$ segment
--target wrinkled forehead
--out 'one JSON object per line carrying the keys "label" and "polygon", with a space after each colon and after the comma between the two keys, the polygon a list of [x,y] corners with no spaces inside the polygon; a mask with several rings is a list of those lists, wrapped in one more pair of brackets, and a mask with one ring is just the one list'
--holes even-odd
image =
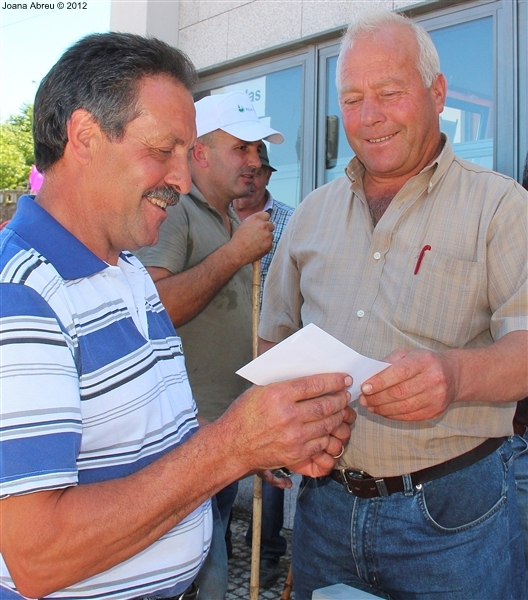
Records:
{"label": "wrinkled forehead", "polygon": [[409,63],[417,67],[419,58],[419,44],[413,31],[409,28],[400,24],[383,24],[374,29],[356,34],[348,47],[344,48],[341,58],[341,67],[346,66],[351,67],[355,65],[361,68],[362,62],[372,57],[389,57],[398,58],[403,62]]}
{"label": "wrinkled forehead", "polygon": [[419,47],[414,35],[405,27],[390,25],[369,33],[363,34],[355,39],[353,45],[344,52],[341,58],[340,70],[338,80],[340,94],[352,85],[376,85],[377,87],[392,84],[401,84],[410,79],[421,78],[419,67]]}

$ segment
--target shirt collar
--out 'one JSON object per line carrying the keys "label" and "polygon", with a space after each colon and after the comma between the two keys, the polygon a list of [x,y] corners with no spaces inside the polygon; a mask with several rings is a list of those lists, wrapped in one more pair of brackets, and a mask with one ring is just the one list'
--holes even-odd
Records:
{"label": "shirt collar", "polygon": [[[35,196],[25,195],[18,199],[16,214],[7,226],[13,230],[33,248],[50,262],[63,279],[76,279],[89,276],[101,271],[108,267],[107,263],[99,258],[43,208],[34,201]],[[127,259],[122,253],[121,258]]]}
{"label": "shirt collar", "polygon": [[266,199],[267,197],[266,203],[263,209],[264,213],[266,211],[271,212],[273,208],[273,199],[271,194],[267,189],[266,192]]}
{"label": "shirt collar", "polygon": [[[429,192],[441,178],[448,168],[454,157],[454,153],[449,140],[445,134],[441,132],[441,137],[443,142],[443,146],[441,152],[430,164],[425,167],[417,174],[413,177],[417,177],[429,172],[430,178],[428,185]],[[361,181],[365,172],[365,168],[355,155],[345,168],[345,173],[353,185],[357,181]]]}
{"label": "shirt collar", "polygon": [[[216,215],[216,217],[222,221],[222,217],[216,208],[215,208],[209,204],[204,196],[196,186],[193,182],[188,196],[201,204],[206,206],[209,211]],[[240,224],[240,220],[238,217],[231,204],[227,207],[227,215],[230,220],[236,224]]]}

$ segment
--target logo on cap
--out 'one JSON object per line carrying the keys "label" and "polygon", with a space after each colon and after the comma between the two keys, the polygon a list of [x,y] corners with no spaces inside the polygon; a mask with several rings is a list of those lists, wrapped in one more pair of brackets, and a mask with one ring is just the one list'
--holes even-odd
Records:
{"label": "logo on cap", "polygon": [[237,105],[238,107],[238,111],[240,112],[244,112],[245,109],[243,109],[245,108],[239,105]]}

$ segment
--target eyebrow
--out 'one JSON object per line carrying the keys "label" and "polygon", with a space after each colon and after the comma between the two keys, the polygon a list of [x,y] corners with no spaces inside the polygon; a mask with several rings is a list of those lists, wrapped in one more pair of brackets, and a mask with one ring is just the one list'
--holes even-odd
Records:
{"label": "eyebrow", "polygon": [[163,139],[171,142],[175,146],[183,146],[185,145],[185,141],[181,138],[172,134]]}
{"label": "eyebrow", "polygon": [[[379,81],[373,83],[371,87],[374,89],[378,89],[390,85],[404,86],[407,85],[405,81],[401,79],[389,76]],[[353,86],[342,86],[339,93],[341,95],[345,93],[361,93],[361,90]]]}

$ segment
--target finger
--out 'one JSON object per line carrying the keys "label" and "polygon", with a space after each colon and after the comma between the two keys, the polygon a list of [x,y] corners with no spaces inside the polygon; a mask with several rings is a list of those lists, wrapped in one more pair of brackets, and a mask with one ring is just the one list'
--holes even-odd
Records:
{"label": "finger", "polygon": [[[302,455],[310,457],[320,452],[326,452],[329,445],[332,432],[336,430],[342,422],[341,415],[332,415],[322,420],[305,423],[301,432],[301,436],[305,441],[301,450]],[[331,446],[337,446],[336,454],[340,452],[341,442],[338,447],[334,441]]]}
{"label": "finger", "polygon": [[448,405],[452,397],[449,393],[449,387],[440,363],[432,353],[421,357],[421,361],[412,361],[416,364],[421,364],[421,369],[412,377],[378,394],[360,396],[360,404],[368,408],[385,407],[385,411],[380,409],[379,414],[386,416],[395,416],[399,414],[409,414],[428,406],[437,407],[436,415],[443,411]]}
{"label": "finger", "polygon": [[353,409],[348,405],[347,405],[343,419],[344,422],[350,425],[354,423],[357,417],[357,412]]}
{"label": "finger", "polygon": [[[341,373],[334,373],[330,374],[322,374],[294,379],[274,384],[270,384],[269,388],[273,389],[277,393],[286,394],[296,402],[307,400],[341,392],[352,385],[352,379],[349,375]],[[337,404],[343,403],[343,398],[340,397]],[[340,409],[344,408],[348,403],[348,401],[342,405]]]}
{"label": "finger", "polygon": [[335,468],[337,464],[337,460],[335,459],[329,454],[324,452],[318,454],[311,457],[311,459],[314,464],[314,468],[316,468],[320,476],[326,475]]}
{"label": "finger", "polygon": [[[409,381],[421,374],[426,368],[426,361],[424,356],[420,354],[415,353],[409,355],[370,378],[362,384],[361,389],[363,398],[360,396],[360,404],[364,406],[369,405],[384,404],[382,403],[399,401],[411,395],[408,387],[406,387]],[[374,396],[388,390],[391,393],[378,396]]]}
{"label": "finger", "polygon": [[261,211],[256,213],[255,212],[252,216],[258,219],[265,221],[269,221],[270,217],[270,213],[266,211]]}
{"label": "finger", "polygon": [[[334,438],[338,440],[341,445],[346,445],[350,437],[351,432],[350,425],[344,421],[331,435]],[[331,449],[327,451],[331,454],[335,454]]]}
{"label": "finger", "polygon": [[406,357],[409,354],[410,350],[401,348],[399,348],[390,353],[388,356],[383,359],[383,362],[394,364],[399,361]]}
{"label": "finger", "polygon": [[447,407],[448,403],[441,398],[432,398],[431,395],[423,396],[424,395],[411,398],[401,402],[392,403],[381,406],[368,408],[369,411],[384,417],[395,420],[408,421],[414,421],[430,419],[438,417]]}
{"label": "finger", "polygon": [[329,438],[328,444],[325,452],[329,455],[333,457],[337,457],[338,455],[342,454],[344,446],[344,442],[340,439],[332,435]]}
{"label": "finger", "polygon": [[266,470],[258,473],[262,480],[271,485],[278,488],[283,489],[290,488],[292,484],[290,479],[288,477],[284,477],[280,478],[273,475],[270,470]]}
{"label": "finger", "polygon": [[[346,410],[350,396],[347,391],[336,392],[336,393],[296,403],[295,408],[299,417],[303,423],[308,423],[314,421],[321,421],[332,415],[337,416],[336,427],[340,425],[348,414]],[[331,434],[331,431],[326,432]]]}
{"label": "finger", "polygon": [[373,396],[389,389],[399,384],[402,380],[401,370],[396,367],[401,363],[397,363],[396,365],[392,365],[365,381],[361,386],[362,396],[366,397]]}

